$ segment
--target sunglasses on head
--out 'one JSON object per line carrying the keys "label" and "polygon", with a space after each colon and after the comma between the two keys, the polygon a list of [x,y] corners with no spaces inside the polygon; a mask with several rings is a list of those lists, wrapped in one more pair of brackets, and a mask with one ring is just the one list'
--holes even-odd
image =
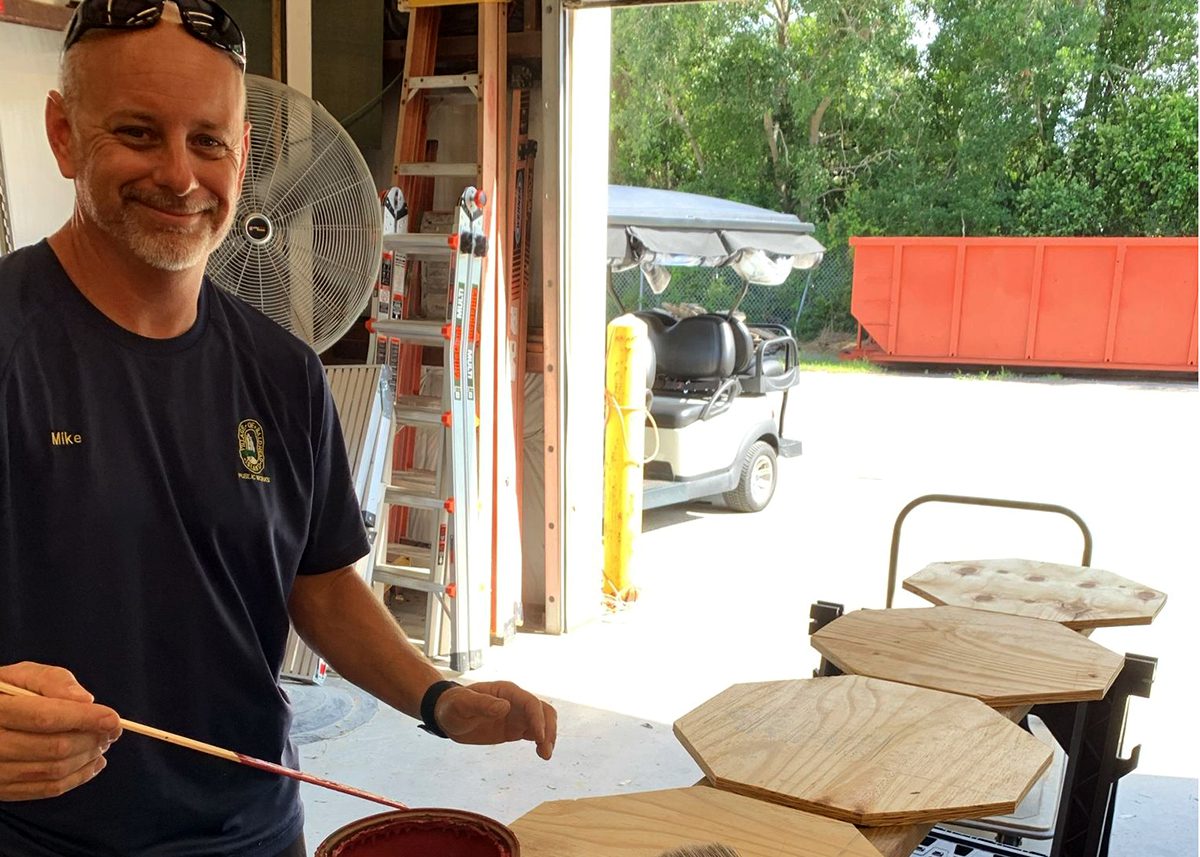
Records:
{"label": "sunglasses on head", "polygon": [[[156,25],[161,18],[165,0],[82,0],[70,20],[62,51],[68,50],[92,29],[123,30],[147,29]],[[229,54],[244,72],[246,63],[246,52],[244,36],[233,18],[212,0],[175,0],[185,29],[193,36]]]}

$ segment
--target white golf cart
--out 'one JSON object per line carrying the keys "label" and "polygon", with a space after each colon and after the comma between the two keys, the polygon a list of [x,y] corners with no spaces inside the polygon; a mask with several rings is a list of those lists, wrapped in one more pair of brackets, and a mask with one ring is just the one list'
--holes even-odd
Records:
{"label": "white golf cart", "polygon": [[674,314],[660,307],[633,311],[647,326],[653,354],[647,375],[650,417],[647,422],[645,448],[656,453],[644,468],[643,509],[720,496],[734,509],[751,513],[765,508],[774,494],[778,474],[777,457],[799,455],[800,443],[783,437],[783,422],[789,389],[798,383],[798,347],[789,329],[784,325],[746,322],[736,310],[752,284],[778,287],[794,269],[808,269],[818,264],[825,250],[811,235],[815,227],[792,216],[738,203],[686,193],[612,185],[609,189],[608,256],[610,273],[638,267],[653,293],[661,294],[669,287],[671,267],[731,267],[744,281],[743,291],[731,307],[690,315]]}

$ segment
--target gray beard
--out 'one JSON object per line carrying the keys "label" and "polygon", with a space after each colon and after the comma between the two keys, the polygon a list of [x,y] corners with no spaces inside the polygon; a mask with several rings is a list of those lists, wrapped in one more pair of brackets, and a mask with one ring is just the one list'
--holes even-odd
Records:
{"label": "gray beard", "polygon": [[88,218],[116,241],[128,247],[135,257],[152,268],[168,272],[178,272],[204,265],[212,251],[221,243],[232,222],[232,216],[216,230],[206,227],[198,231],[173,231],[168,229],[146,230],[127,206],[133,204],[128,201],[116,218],[103,217],[93,198],[81,187],[78,193],[79,204]]}

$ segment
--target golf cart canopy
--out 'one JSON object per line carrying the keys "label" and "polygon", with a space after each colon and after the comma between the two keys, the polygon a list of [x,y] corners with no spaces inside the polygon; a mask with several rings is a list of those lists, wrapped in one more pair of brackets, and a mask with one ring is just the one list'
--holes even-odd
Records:
{"label": "golf cart canopy", "polygon": [[785,281],[792,270],[816,267],[825,249],[812,235],[814,226],[791,215],[736,202],[684,192],[609,185],[607,251],[609,268],[614,272],[639,267],[645,274],[653,292],[662,293],[670,279],[669,266],[708,267],[731,266],[747,283],[777,285]]}

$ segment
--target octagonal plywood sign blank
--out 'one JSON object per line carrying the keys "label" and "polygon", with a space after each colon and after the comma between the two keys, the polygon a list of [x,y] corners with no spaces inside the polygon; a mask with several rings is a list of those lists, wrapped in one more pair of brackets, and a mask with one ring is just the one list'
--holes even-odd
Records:
{"label": "octagonal plywood sign blank", "polygon": [[865,826],[899,825],[1011,813],[1052,758],[1048,747],[984,704],[972,698],[858,676],[735,685],[675,722],[675,734],[715,786],[731,791]]}
{"label": "octagonal plywood sign blank", "polygon": [[1015,559],[992,559],[934,563],[904,581],[904,588],[937,605],[951,605],[1051,620],[1076,630],[1109,626],[1149,624],[1162,608],[1166,599],[1165,594],[1108,571],[1098,569]]}
{"label": "octagonal plywood sign blank", "polygon": [[1122,668],[1124,657],[1055,622],[963,608],[942,606],[910,609],[858,610],[835,619],[812,636],[812,645],[843,672],[971,696],[995,707],[1102,699]]}
{"label": "octagonal plywood sign blank", "polygon": [[544,803],[510,825],[520,841],[522,857],[649,857],[686,846],[716,843],[735,849],[741,857],[881,857],[878,851],[850,824],[704,786],[687,788]]}

